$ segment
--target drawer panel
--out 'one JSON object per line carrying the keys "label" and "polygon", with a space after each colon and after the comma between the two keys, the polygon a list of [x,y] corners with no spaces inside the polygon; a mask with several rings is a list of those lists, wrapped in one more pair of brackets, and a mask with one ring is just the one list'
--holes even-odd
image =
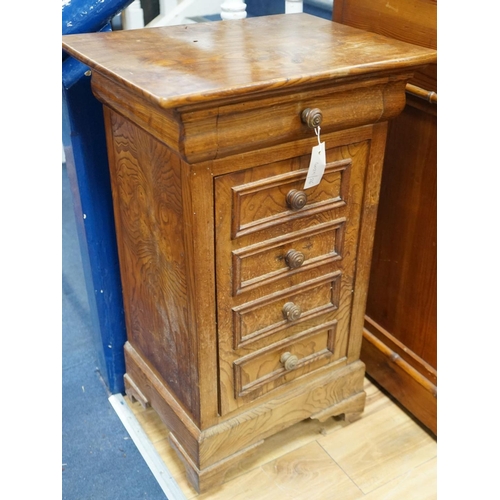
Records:
{"label": "drawer panel", "polygon": [[327,164],[324,175],[319,185],[310,188],[305,191],[303,189],[308,169],[304,168],[296,171],[274,176],[261,180],[232,187],[232,235],[233,239],[280,224],[287,220],[309,216],[315,213],[342,206],[347,203],[349,188],[349,182],[352,160],[348,158]]}
{"label": "drawer panel", "polygon": [[[224,416],[246,405],[253,405],[260,394],[267,394],[274,386],[279,392],[282,382],[301,375],[301,370],[310,374],[309,360],[326,356],[303,352],[304,366],[284,375],[275,365],[260,376],[256,361],[248,361],[308,332],[323,332],[317,340],[318,353],[326,347],[326,325],[335,321],[335,348],[327,364],[345,363],[350,341],[349,332],[364,181],[370,153],[370,141],[363,135],[359,140],[340,146],[327,149],[327,170],[319,185],[306,190],[307,202],[304,206],[293,209],[286,202],[288,191],[303,188],[310,159],[308,154],[238,170],[239,157],[234,159],[236,169],[215,177],[214,188],[217,314],[217,331],[220,407],[220,414]],[[304,259],[299,267],[291,267],[284,258],[290,249],[303,254]],[[324,366],[318,361],[311,361],[312,366]],[[300,308],[300,315],[296,315],[295,305]]]}
{"label": "drawer panel", "polygon": [[287,289],[279,293],[273,294],[233,308],[234,349],[238,348],[290,327],[300,324],[315,317],[337,310],[339,306],[341,272],[338,271]]}
{"label": "drawer panel", "polygon": [[233,281],[233,295],[264,285],[283,277],[302,272],[314,266],[342,259],[344,234],[345,230],[345,218],[327,223],[319,224],[294,233],[236,250],[232,251]]}
{"label": "drawer panel", "polygon": [[323,134],[339,130],[344,130],[388,119],[397,115],[405,107],[405,98],[403,90],[406,84],[405,80],[384,77],[366,81],[361,89],[359,83],[311,90],[308,84],[309,90],[302,92],[261,99],[257,98],[236,104],[193,110],[185,109],[181,111],[181,120],[185,133],[180,138],[187,161],[194,162],[209,160],[247,151],[253,151],[277,144],[282,144],[314,136],[314,131],[301,121],[302,112],[307,108],[319,108],[323,116],[321,128]]}
{"label": "drawer panel", "polygon": [[301,334],[239,359],[234,362],[235,398],[252,395],[250,396],[257,397],[287,382],[334,361],[337,322],[334,320],[330,322],[309,330]]}

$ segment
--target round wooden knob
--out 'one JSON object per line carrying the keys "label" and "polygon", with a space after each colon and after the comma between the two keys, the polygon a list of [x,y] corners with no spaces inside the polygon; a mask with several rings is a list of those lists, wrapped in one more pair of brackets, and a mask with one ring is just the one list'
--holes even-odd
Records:
{"label": "round wooden knob", "polygon": [[307,125],[311,128],[316,128],[321,124],[323,116],[321,110],[317,108],[307,108],[302,111],[301,118],[302,122]]}
{"label": "round wooden knob", "polygon": [[285,257],[285,261],[288,266],[292,269],[299,268],[303,263],[305,259],[304,254],[300,252],[293,249],[291,249],[286,253]]}
{"label": "round wooden knob", "polygon": [[289,321],[293,321],[298,320],[301,314],[301,310],[300,307],[296,305],[292,302],[287,302],[283,307],[282,311],[283,313],[284,318]]}
{"label": "round wooden knob", "polygon": [[305,192],[293,189],[288,192],[286,197],[286,201],[289,207],[293,210],[298,210],[302,208],[306,205],[307,201],[307,196]]}
{"label": "round wooden knob", "polygon": [[280,360],[286,370],[291,370],[297,366],[298,362],[298,358],[296,355],[292,355],[290,352],[286,352],[281,355]]}

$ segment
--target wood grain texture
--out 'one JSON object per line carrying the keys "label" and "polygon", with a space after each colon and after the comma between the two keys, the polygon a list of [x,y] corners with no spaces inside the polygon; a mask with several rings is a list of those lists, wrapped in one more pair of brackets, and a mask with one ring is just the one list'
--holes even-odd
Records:
{"label": "wood grain texture", "polygon": [[94,70],[92,81],[94,95],[108,106],[129,119],[178,152],[182,158],[191,163],[219,158],[310,136],[312,132],[300,119],[302,111],[309,106],[320,106],[324,117],[321,125],[323,134],[392,118],[402,111],[405,103],[404,95],[401,91],[411,74],[378,75],[358,81],[337,81],[293,91],[288,89],[260,93],[251,100],[242,101],[242,97],[222,102],[182,106],[171,109],[154,107],[141,95],[134,94],[132,90],[119,84]]}
{"label": "wood grain texture", "polygon": [[[436,410],[437,359],[436,355],[437,333],[436,231],[437,227],[436,183],[437,173],[437,115],[436,102],[437,80],[436,65],[432,64],[417,72],[411,82],[420,88],[407,85],[407,105],[402,114],[390,121],[381,190],[366,311],[366,342],[362,356],[367,365],[367,371],[433,431],[437,433]],[[380,0],[335,0],[333,20],[429,48],[437,47],[437,0],[396,0],[388,2]]]}
{"label": "wood grain texture", "polygon": [[437,172],[437,118],[409,105],[403,113],[390,126],[381,190],[381,200],[379,209],[370,280],[372,290],[367,303],[367,315],[396,337],[400,342],[433,367],[437,367]]}
{"label": "wood grain texture", "polygon": [[[358,361],[337,370],[329,370],[328,366],[317,369],[310,381],[315,380],[316,384],[310,384],[305,392],[304,386],[291,384],[284,390],[265,401],[257,407],[235,413],[218,425],[204,431],[202,444],[203,448],[201,457],[202,463],[211,464],[232,454],[243,447],[247,447],[265,438],[315,414],[321,409],[333,406],[345,401],[355,395],[363,392],[364,364]],[[344,407],[339,409],[338,414],[351,409]],[[358,408],[357,401],[352,400],[356,412]]]}
{"label": "wood grain texture", "polygon": [[[411,419],[401,410],[390,406],[374,415],[372,419],[361,419],[345,428],[342,432],[319,438],[318,442],[323,448],[360,488],[366,495],[408,471],[436,457],[436,442],[420,427],[412,424]],[[370,433],[371,437],[369,441],[359,438]]]}
{"label": "wood grain texture", "polygon": [[361,348],[362,334],[368,289],[369,277],[376,217],[379,199],[380,181],[382,173],[387,127],[387,122],[374,125],[370,151],[370,155],[368,160],[370,167],[366,172],[363,187],[363,196],[361,218],[359,225],[359,246],[357,254],[357,265],[354,279],[353,300],[353,310],[350,328],[350,335],[349,350],[347,356],[349,361],[359,358]]}
{"label": "wood grain texture", "polygon": [[437,369],[433,367],[414,352],[380,325],[375,322],[371,317],[365,315],[365,324],[364,335],[383,343],[387,348],[385,354],[397,361],[400,359],[409,367],[419,373],[421,378],[426,380],[430,391],[436,395],[437,375]]}
{"label": "wood grain texture", "polygon": [[[251,393],[254,397],[257,390],[261,394],[313,370],[331,361],[336,348],[336,330],[337,322],[335,321],[324,324],[290,337],[283,341],[275,343],[272,347],[264,348],[255,353],[236,360],[234,364],[235,398]],[[281,357],[286,353],[298,358],[293,370],[287,370]]]}
{"label": "wood grain texture", "polygon": [[247,447],[238,449],[236,452],[212,465],[199,470],[198,466],[184,450],[182,446],[177,440],[174,434],[170,433],[169,437],[169,441],[172,447],[176,452],[178,456],[185,466],[187,476],[191,484],[197,492],[210,490],[224,482],[225,478],[229,471],[235,464],[249,456],[254,454],[264,441],[258,441]]}
{"label": "wood grain texture", "polygon": [[193,461],[198,461],[199,454],[200,450],[199,443],[201,431],[191,417],[179,402],[176,396],[161,379],[156,371],[152,369],[146,359],[127,342],[124,349],[127,374],[136,386],[140,388],[145,398],[160,416],[164,424],[173,432]]}
{"label": "wood grain texture", "polygon": [[[168,429],[162,424],[154,409],[143,409],[139,403],[128,403],[176,481],[188,499],[205,500],[243,499],[247,500],[279,498],[302,500],[313,498],[324,500],[367,499],[372,500],[391,499],[433,500],[437,498],[436,491],[437,466],[436,461],[436,440],[412,440],[417,443],[410,456],[418,455],[422,461],[408,461],[408,447],[401,443],[409,443],[418,431],[419,425],[403,412],[369,380],[365,379],[366,405],[362,420],[366,423],[362,432],[356,433],[356,437],[343,443],[346,454],[358,448],[360,442],[378,449],[380,453],[374,463],[383,464],[392,456],[397,468],[394,475],[384,473],[379,486],[365,494],[360,488],[361,481],[366,481],[367,475],[348,475],[323,448],[318,441],[327,437],[333,440],[346,431],[346,423],[341,420],[330,419],[324,422],[316,420],[304,420],[266,439],[256,453],[240,460],[227,471],[223,484],[203,494],[198,494],[188,482],[183,464],[168,442]],[[386,435],[379,430],[377,415],[382,412],[388,423],[395,420],[405,425],[398,425],[385,445],[381,445]],[[433,452],[420,454],[420,448],[431,448]],[[350,425],[353,431],[361,425],[360,421]],[[377,474],[380,470],[374,469],[372,473]]]}
{"label": "wood grain texture", "polygon": [[[196,362],[197,340],[189,326],[185,248],[183,242],[184,226],[181,187],[181,160],[170,150],[116,113],[105,109],[108,134],[108,150],[111,157],[110,168],[115,208],[115,222],[117,229],[118,243],[128,341],[142,352],[180,401],[195,418],[199,420],[198,366]],[[168,234],[175,234],[180,237],[174,241]]]}
{"label": "wood grain texture", "polygon": [[358,488],[345,474],[339,466],[320,445],[316,440],[295,450],[277,459],[266,464],[262,467],[263,471],[272,478],[274,487],[280,488],[280,498],[302,498],[321,500],[334,497],[349,500],[360,499],[360,492]]}
{"label": "wood grain texture", "polygon": [[[151,29],[76,35],[64,38],[64,48],[92,68],[94,93],[104,104],[128,336],[125,351],[128,394],[156,410],[169,429],[169,440],[185,464],[188,478],[196,490],[216,487],[267,438],[307,418],[326,420],[343,415],[343,425],[357,420],[366,402],[363,387],[365,368],[359,357],[371,251],[387,121],[404,109],[406,83],[418,66],[436,61],[436,51],[413,46],[307,15],[299,14]],[[313,146],[319,138],[300,118],[305,107],[322,110],[322,137],[326,142],[327,171],[318,186],[303,190]],[[324,470],[339,470],[328,462]]]}
{"label": "wood grain texture", "polygon": [[[437,0],[335,0],[333,14],[333,21],[376,33],[398,40],[433,49],[437,49]],[[437,92],[437,65],[433,63],[417,71],[411,81],[416,85],[433,92]]]}
{"label": "wood grain texture", "polygon": [[[369,330],[364,330],[361,358],[366,362],[372,376],[383,388],[396,397],[401,404],[419,419],[421,423],[429,429],[433,434],[437,436],[437,387],[420,371],[411,365],[403,358],[389,348],[385,342],[372,335]],[[421,369],[422,365],[416,367]]]}
{"label": "wood grain texture", "polygon": [[[236,97],[272,89],[293,88],[353,76],[412,68],[436,61],[434,51],[415,46],[304,14],[265,16],[230,22],[216,22],[126,31],[71,35],[63,37],[63,49],[92,68],[145,98],[152,104],[164,108]],[[273,44],[268,43],[270,34],[273,38]],[[307,39],[307,43],[296,43]]]}
{"label": "wood grain texture", "polygon": [[[215,286],[215,255],[213,180],[212,170],[207,166],[199,168],[184,165],[181,174],[186,231],[184,233],[184,244],[186,251],[184,258],[187,270],[188,294],[188,307],[190,334],[197,337],[197,351],[193,355],[199,371],[198,385],[201,411],[199,421],[200,428],[208,427],[217,423],[219,415],[218,394],[218,381],[216,305],[214,292]],[[169,234],[172,239],[176,239],[176,234]]]}
{"label": "wood grain texture", "polygon": [[388,2],[384,0],[335,0],[333,16],[334,21],[348,25],[354,25],[364,30],[373,31],[391,38],[405,41],[419,46],[437,49],[437,0],[392,0]]}
{"label": "wood grain texture", "polygon": [[144,97],[136,94],[129,89],[119,85],[112,79],[105,76],[96,71],[92,72],[91,86],[93,94],[104,104],[146,131],[154,137],[174,149],[181,139],[182,128],[173,110],[161,110],[156,108],[152,108]]}
{"label": "wood grain texture", "polygon": [[322,86],[310,85],[292,92],[283,90],[258,94],[250,102],[222,103],[215,108],[206,108],[210,103],[189,112],[189,107],[179,108],[180,118],[186,133],[181,148],[186,159],[195,162],[224,157],[230,154],[239,153],[298,139],[308,135],[313,131],[301,121],[302,110],[312,106],[319,107],[324,116],[321,126],[323,133],[346,129],[389,119],[400,113],[404,107],[404,95],[400,92],[411,73],[367,77],[361,82],[330,81]]}
{"label": "wood grain texture", "polygon": [[[218,424],[203,430],[198,428],[164,385],[137,352],[127,343],[126,350],[127,374],[141,390],[163,421],[169,428],[185,454],[200,472],[221,462],[221,475],[224,476],[226,470],[225,463],[234,454],[257,443],[273,434],[313,415],[325,408],[333,407],[355,395],[363,392],[364,364],[358,361],[332,372],[328,367],[319,368],[315,373],[316,384],[310,385],[307,391],[300,385],[289,385],[286,391],[282,390],[279,395],[268,398],[257,407],[245,409],[230,416]],[[351,411],[349,404],[337,408],[333,415]],[[352,411],[359,411],[359,406],[354,398],[352,402]],[[211,476],[216,476],[215,468]]]}
{"label": "wood grain texture", "polygon": [[257,498],[269,500],[275,498],[279,495],[282,497],[280,489],[273,485],[273,481],[261,468],[257,468],[242,476],[237,489],[233,488],[227,483],[222,485],[217,488],[199,496],[195,495],[188,498],[212,499],[211,500],[220,499],[233,500],[231,499],[246,500],[252,500]]}
{"label": "wood grain texture", "polygon": [[366,500],[399,500],[402,498],[410,500],[435,500],[437,497],[437,458],[435,457],[420,465],[409,470],[400,476],[374,490],[363,497]]}
{"label": "wood grain texture", "polygon": [[[286,273],[294,272],[299,273],[315,265],[341,259],[343,255],[343,244],[345,228],[345,219],[341,219],[335,221],[327,222],[299,231],[292,235],[285,235],[241,249],[236,250],[232,252],[233,279],[233,295],[237,295],[246,289],[251,289],[281,278]],[[291,267],[287,259],[289,252],[298,252],[304,257],[300,266]]]}
{"label": "wood grain texture", "polygon": [[[286,289],[282,292],[263,297],[254,301],[245,303],[240,306],[233,308],[233,333],[235,349],[249,347],[253,349],[257,346],[261,347],[271,342],[268,336],[273,335],[276,341],[276,334],[288,329],[287,336],[291,330],[296,331],[291,325],[299,325],[318,316],[335,311],[339,308],[340,284],[341,273],[337,271]],[[300,316],[296,319],[290,320],[284,314],[284,306],[287,302],[300,307]]]}
{"label": "wood grain texture", "polygon": [[324,409],[311,415],[310,419],[316,419],[322,422],[326,422],[331,417],[340,416],[342,413],[344,422],[351,423],[359,418],[364,410],[366,399],[366,392],[360,392],[330,407]]}
{"label": "wood grain texture", "polygon": [[[307,169],[295,170],[302,161],[295,159],[291,162],[282,162],[281,165],[286,173],[268,176],[254,181],[238,176],[236,182],[241,183],[232,185],[231,190],[234,213],[231,228],[231,238],[235,239],[253,232],[265,230],[273,226],[298,218],[340,207],[346,205],[349,189],[349,182],[352,163],[351,158],[347,158],[328,162],[320,184],[307,190],[307,206],[299,210],[293,209],[287,202],[287,194],[293,190],[298,191],[302,190],[307,173]],[[280,165],[274,165],[273,171],[277,171]]]}
{"label": "wood grain texture", "polygon": [[[301,112],[308,107],[321,108],[323,115],[322,130],[326,133],[391,119],[404,108],[404,94],[400,91],[418,66],[436,61],[435,51],[406,44],[303,14],[283,16],[269,16],[230,23],[201,23],[193,25],[125,31],[64,36],[63,46],[68,52],[91,67],[93,72],[92,89],[100,100],[176,150],[186,162],[196,163],[304,138],[311,131],[301,121]],[[302,36],[308,39],[308,44],[290,44]],[[265,37],[273,33],[273,45],[268,44]],[[225,51],[214,50],[221,43]],[[231,53],[222,57],[230,46]],[[315,51],[308,50],[313,43]]]}
{"label": "wood grain texture", "polygon": [[[437,215],[437,120],[435,106],[416,98],[409,101],[405,111],[390,124],[382,183],[366,313],[366,344],[362,356],[369,373],[433,432],[437,433]],[[391,352],[400,357],[404,366],[411,366],[414,371],[402,370],[394,364],[392,356]],[[374,336],[381,344],[370,342],[368,334]]]}
{"label": "wood grain texture", "polygon": [[[337,320],[335,343],[330,363],[338,361],[346,356],[357,247],[365,174],[368,164],[369,142],[362,142],[341,148],[326,151],[331,173],[326,176],[325,183],[308,190],[307,203],[301,210],[293,211],[287,206],[286,195],[292,189],[301,189],[305,180],[309,155],[217,177],[215,182],[216,214],[217,301],[225,306],[218,309],[219,355],[221,393],[221,413],[226,414],[264,394],[279,382],[291,381],[309,372],[305,366],[274,379],[271,385],[254,387],[251,397],[234,398],[235,377],[240,371],[234,371],[233,363],[272,342],[280,341],[333,319]],[[234,261],[231,256],[266,241],[300,233],[316,226],[324,224],[328,221],[345,221],[342,246],[346,249],[341,258],[322,265],[307,266],[299,272],[289,270],[277,279],[233,295],[234,281],[238,273],[226,264]],[[284,320],[281,310],[286,302],[296,302],[305,311],[300,320],[289,323]],[[337,289],[338,299],[334,299],[331,292],[323,288],[307,286],[308,282],[315,283],[331,272],[340,272],[339,285],[328,279],[330,290]],[[259,276],[260,264],[257,260],[248,272],[250,277]],[[312,314],[327,313],[329,307],[332,313],[312,321]],[[277,351],[277,360],[268,362],[276,363],[282,353]],[[251,345],[245,342],[254,337]]]}
{"label": "wood grain texture", "polygon": [[430,103],[437,104],[437,96],[436,92],[432,91],[428,91],[417,86],[409,83],[406,86],[406,90],[408,94],[418,97],[425,100]]}

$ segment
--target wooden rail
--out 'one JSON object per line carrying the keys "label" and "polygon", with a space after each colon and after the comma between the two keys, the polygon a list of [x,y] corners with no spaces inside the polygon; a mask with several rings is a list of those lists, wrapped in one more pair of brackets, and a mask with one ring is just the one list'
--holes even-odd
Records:
{"label": "wooden rail", "polygon": [[407,84],[406,87],[406,91],[411,94],[415,96],[426,100],[431,103],[437,104],[437,93],[433,91],[429,91],[421,88],[415,85]]}

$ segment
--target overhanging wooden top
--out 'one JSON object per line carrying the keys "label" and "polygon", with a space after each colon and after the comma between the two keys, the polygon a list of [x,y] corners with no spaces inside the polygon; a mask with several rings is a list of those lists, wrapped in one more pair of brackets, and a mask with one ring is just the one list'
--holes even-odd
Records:
{"label": "overhanging wooden top", "polygon": [[228,21],[210,22],[176,26],[63,36],[63,49],[93,69],[141,95],[156,105],[165,108],[218,100],[227,97],[297,86],[304,86],[342,79],[346,77],[395,70],[401,71],[434,62],[437,58],[436,51],[402,42],[305,14],[285,14]]}

